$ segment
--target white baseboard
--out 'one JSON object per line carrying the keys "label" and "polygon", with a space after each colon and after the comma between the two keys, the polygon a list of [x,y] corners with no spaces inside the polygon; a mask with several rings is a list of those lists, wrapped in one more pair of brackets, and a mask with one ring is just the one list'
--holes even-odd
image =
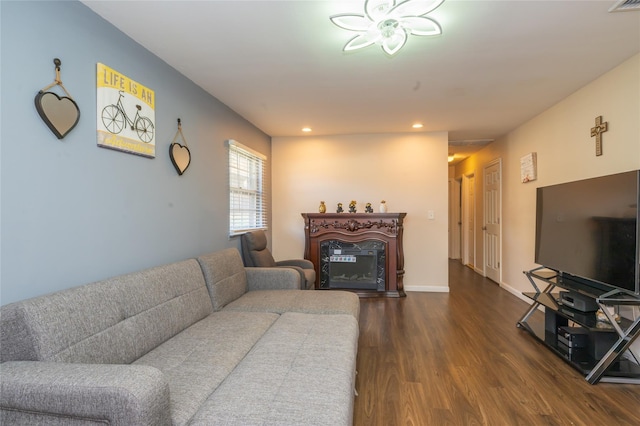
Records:
{"label": "white baseboard", "polygon": [[435,292],[448,293],[449,291],[449,287],[447,286],[406,286],[405,285],[404,290],[410,292]]}
{"label": "white baseboard", "polygon": [[[528,304],[532,304],[532,299],[528,297],[523,295],[520,291],[501,281],[500,286],[501,288],[516,296],[517,297]],[[544,312],[544,307],[540,304],[537,309],[540,311]]]}
{"label": "white baseboard", "polygon": [[500,287],[504,289],[510,293],[514,295],[520,299],[526,302],[531,303],[531,299],[523,295],[522,292],[503,282],[500,282]]}

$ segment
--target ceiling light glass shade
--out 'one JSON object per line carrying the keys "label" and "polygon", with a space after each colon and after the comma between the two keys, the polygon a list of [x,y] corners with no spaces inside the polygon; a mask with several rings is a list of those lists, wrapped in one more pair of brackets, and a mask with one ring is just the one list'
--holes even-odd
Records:
{"label": "ceiling light glass shade", "polygon": [[389,0],[365,0],[364,7],[365,15],[351,14],[340,14],[331,16],[330,20],[338,27],[358,34],[344,46],[343,51],[351,51],[367,47],[373,44],[380,44],[384,52],[391,56],[398,52],[405,44],[409,35],[426,36],[438,35],[442,33],[440,25],[434,20],[424,16],[434,10],[444,2],[444,0],[407,0],[403,1]]}

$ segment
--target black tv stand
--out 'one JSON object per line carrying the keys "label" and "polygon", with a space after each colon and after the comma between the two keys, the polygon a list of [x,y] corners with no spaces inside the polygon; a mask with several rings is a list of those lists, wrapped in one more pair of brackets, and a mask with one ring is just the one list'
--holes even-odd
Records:
{"label": "black tv stand", "polygon": [[[518,322],[517,326],[527,331],[542,342],[550,349],[583,374],[590,385],[600,382],[640,384],[640,371],[639,358],[630,347],[640,334],[640,316],[633,321],[622,317],[618,323],[606,307],[640,306],[640,300],[637,296],[621,291],[600,291],[568,277],[564,277],[556,272],[542,267],[524,272],[536,292],[523,294],[533,300],[530,307]],[[557,289],[567,290],[594,300],[608,319],[608,323],[597,321],[595,312],[582,312],[564,305],[559,301]],[[589,342],[583,347],[569,347],[561,334],[568,329],[587,336]],[[529,319],[540,306],[544,306],[545,314],[544,328]],[[628,353],[633,360],[620,358],[624,353]],[[543,291],[538,287],[537,282],[545,284]]]}

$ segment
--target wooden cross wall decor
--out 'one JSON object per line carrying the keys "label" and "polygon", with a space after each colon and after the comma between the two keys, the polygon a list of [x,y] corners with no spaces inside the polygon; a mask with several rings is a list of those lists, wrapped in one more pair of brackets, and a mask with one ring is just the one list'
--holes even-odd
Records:
{"label": "wooden cross wall decor", "polygon": [[608,131],[608,122],[602,122],[602,116],[598,116],[595,120],[595,127],[591,128],[591,137],[596,137],[596,156],[602,156],[602,133]]}

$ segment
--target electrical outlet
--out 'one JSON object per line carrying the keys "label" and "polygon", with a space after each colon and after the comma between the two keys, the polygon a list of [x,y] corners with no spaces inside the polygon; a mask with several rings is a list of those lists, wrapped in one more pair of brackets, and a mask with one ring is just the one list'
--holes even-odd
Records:
{"label": "electrical outlet", "polygon": [[428,210],[428,219],[430,220],[434,220],[435,218],[435,214],[434,210]]}

